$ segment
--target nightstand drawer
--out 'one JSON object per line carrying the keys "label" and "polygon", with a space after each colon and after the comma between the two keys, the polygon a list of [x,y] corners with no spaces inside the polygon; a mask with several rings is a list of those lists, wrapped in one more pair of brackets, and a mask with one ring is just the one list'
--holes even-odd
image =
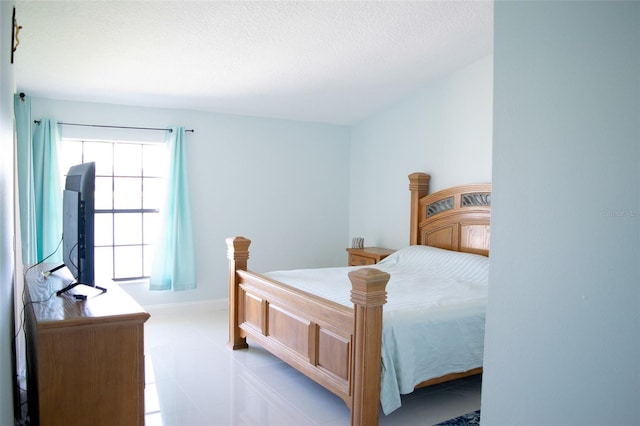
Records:
{"label": "nightstand drawer", "polygon": [[356,254],[351,254],[349,257],[350,262],[350,266],[355,266],[372,265],[376,264],[376,259],[374,258],[361,256]]}
{"label": "nightstand drawer", "polygon": [[348,266],[357,266],[374,265],[386,257],[394,252],[394,250],[378,247],[366,247],[361,249],[353,248],[348,248],[346,249],[349,254],[348,259]]}

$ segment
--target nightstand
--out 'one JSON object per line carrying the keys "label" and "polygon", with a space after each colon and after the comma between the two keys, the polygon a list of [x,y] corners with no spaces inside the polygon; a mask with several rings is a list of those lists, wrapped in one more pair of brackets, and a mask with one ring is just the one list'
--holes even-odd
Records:
{"label": "nightstand", "polygon": [[354,266],[373,265],[379,262],[386,257],[394,252],[394,250],[378,247],[366,247],[361,249],[351,248],[346,249],[349,254],[348,257],[348,262],[349,266]]}

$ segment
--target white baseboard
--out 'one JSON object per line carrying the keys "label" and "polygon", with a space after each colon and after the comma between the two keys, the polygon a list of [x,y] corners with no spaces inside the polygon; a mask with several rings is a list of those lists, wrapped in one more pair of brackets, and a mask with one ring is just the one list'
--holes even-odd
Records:
{"label": "white baseboard", "polygon": [[150,315],[171,315],[191,313],[203,313],[220,310],[224,310],[228,309],[228,299],[212,299],[203,301],[191,302],[173,303],[154,305],[147,305],[143,307]]}

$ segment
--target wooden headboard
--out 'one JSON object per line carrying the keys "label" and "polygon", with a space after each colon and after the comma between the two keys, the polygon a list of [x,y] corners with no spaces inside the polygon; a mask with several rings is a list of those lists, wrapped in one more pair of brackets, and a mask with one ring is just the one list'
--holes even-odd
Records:
{"label": "wooden headboard", "polygon": [[453,187],[428,195],[430,175],[423,173],[414,173],[409,176],[411,196],[411,210],[410,245],[427,245],[452,250],[480,254],[488,256],[490,244],[491,184],[472,184]]}

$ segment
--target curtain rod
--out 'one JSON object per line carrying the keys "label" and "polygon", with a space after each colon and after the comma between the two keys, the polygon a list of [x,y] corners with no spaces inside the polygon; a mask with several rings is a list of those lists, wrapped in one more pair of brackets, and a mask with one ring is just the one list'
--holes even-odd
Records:
{"label": "curtain rod", "polygon": [[[163,131],[167,131],[172,132],[172,129],[160,128],[143,127],[121,126],[104,125],[90,124],[68,123],[62,122],[58,122],[59,125],[76,126],[90,127],[105,128],[130,129],[139,130],[148,130]],[[186,129],[185,132],[194,132],[194,129]],[[40,124],[40,120],[34,120],[34,123]]]}

